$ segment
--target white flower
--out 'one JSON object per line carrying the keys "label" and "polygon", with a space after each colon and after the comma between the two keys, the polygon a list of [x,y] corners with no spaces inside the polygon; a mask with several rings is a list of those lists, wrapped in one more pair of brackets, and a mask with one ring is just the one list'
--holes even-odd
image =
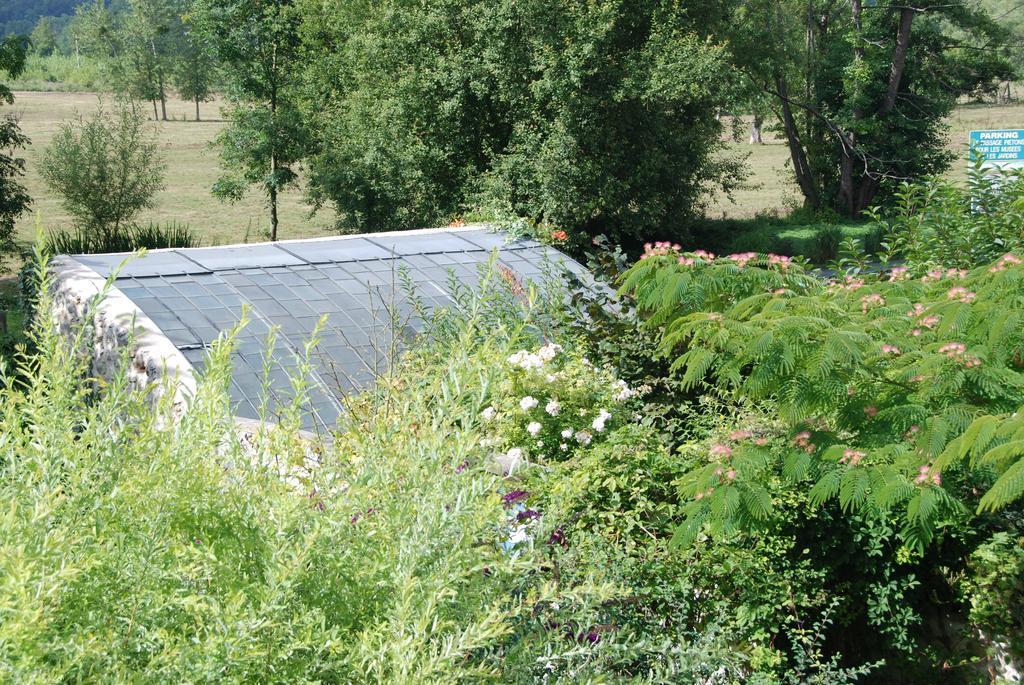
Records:
{"label": "white flower", "polygon": [[538,406],[539,402],[531,396],[525,396],[520,400],[519,405],[523,411],[528,411]]}
{"label": "white flower", "polygon": [[545,378],[548,383],[552,383],[556,381],[557,379],[557,375],[553,374],[547,374]]}
{"label": "white flower", "polygon": [[604,431],[607,420],[611,418],[611,414],[605,410],[601,409],[597,418],[592,422],[592,426],[595,431],[599,433]]}
{"label": "white flower", "polygon": [[549,343],[539,348],[537,355],[540,359],[546,362],[554,359],[558,352],[562,349],[560,345]]}
{"label": "white flower", "polygon": [[481,416],[485,421],[489,421],[493,419],[496,414],[496,410],[493,406],[489,406],[481,412]]}
{"label": "white flower", "polygon": [[567,428],[561,432],[561,436],[566,439],[568,439],[572,437],[574,433],[573,429],[569,428]]}
{"label": "white flower", "polygon": [[584,431],[578,431],[575,435],[576,440],[583,445],[589,445],[592,439],[592,435],[588,432]]}
{"label": "white flower", "polygon": [[545,445],[544,444],[543,440],[538,440],[536,444],[537,447],[541,448]]}
{"label": "white flower", "polygon": [[552,398],[547,404],[545,408],[546,413],[553,417],[558,415],[560,411],[561,407],[560,403],[556,400]]}
{"label": "white flower", "polygon": [[568,449],[568,445],[565,443],[560,443],[559,447],[561,451],[565,451]]}
{"label": "white flower", "polygon": [[615,384],[615,386],[618,390],[614,397],[615,400],[621,402],[626,400],[633,396],[636,392],[635,390],[631,389],[625,381],[620,379]]}
{"label": "white flower", "polygon": [[527,370],[541,367],[544,362],[539,355],[530,353],[525,350],[521,350],[508,357],[507,361],[511,364]]}
{"label": "white flower", "polygon": [[541,430],[542,426],[539,422],[534,421],[529,423],[527,427],[527,431],[530,435],[536,437]]}

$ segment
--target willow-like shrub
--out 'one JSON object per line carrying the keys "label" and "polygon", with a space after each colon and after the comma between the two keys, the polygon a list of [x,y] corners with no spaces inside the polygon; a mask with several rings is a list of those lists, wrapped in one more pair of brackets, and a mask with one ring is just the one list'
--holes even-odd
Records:
{"label": "willow-like shrub", "polygon": [[650,326],[659,327],[663,353],[671,356],[685,386],[711,388],[748,402],[768,403],[784,422],[784,431],[760,425],[738,426],[707,447],[705,461],[682,480],[682,492],[691,499],[676,540],[686,544],[704,529],[722,534],[766,520],[773,504],[763,483],[775,476],[806,484],[812,503],[837,499],[843,509],[902,512],[904,539],[912,549],[926,546],[945,517],[959,512],[996,510],[1024,497],[1024,420],[1017,413],[1024,399],[1024,265],[1014,253],[972,270],[947,269],[914,273],[900,266],[880,275],[853,272],[830,281],[815,278],[784,257],[749,253],[719,257],[705,253],[681,253],[669,245],[656,245],[626,274],[622,290],[634,294]]}
{"label": "willow-like shrub", "polygon": [[[226,335],[215,346],[189,412],[173,428],[162,427],[145,400],[119,377],[93,392],[84,380],[86,365],[46,320],[34,333],[37,352],[22,355],[2,378],[0,401],[0,681],[23,683],[90,682],[428,683],[518,679],[520,664],[572,681],[594,646],[566,626],[589,625],[588,611],[612,594],[605,588],[577,585],[562,593],[544,578],[529,544],[513,555],[502,549],[511,529],[502,480],[488,471],[490,452],[480,445],[478,380],[492,365],[478,350],[446,349],[444,359],[426,351],[373,394],[358,400],[306,470],[293,469],[311,452],[289,418],[262,437],[257,455],[240,450],[226,394],[232,340]],[[38,311],[48,311],[45,293]]]}

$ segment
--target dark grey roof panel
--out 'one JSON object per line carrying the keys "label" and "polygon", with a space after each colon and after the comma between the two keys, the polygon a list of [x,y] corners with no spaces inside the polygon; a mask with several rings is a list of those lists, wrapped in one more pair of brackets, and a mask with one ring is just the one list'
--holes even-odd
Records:
{"label": "dark grey roof panel", "polygon": [[[281,417],[293,400],[290,377],[302,373],[299,360],[318,326],[321,336],[309,356],[303,424],[308,429],[330,428],[343,410],[341,398],[350,392],[371,387],[388,366],[396,338],[402,344],[424,324],[409,298],[407,282],[412,282],[416,299],[428,310],[452,304],[451,282],[474,289],[496,249],[498,263],[522,281],[538,280],[565,270],[586,278],[586,269],[552,249],[527,238],[506,242],[504,235],[478,230],[456,230],[207,248],[157,251],[133,261],[119,273],[116,284],[159,327],[197,369],[204,369],[209,348],[220,335],[234,328],[248,305],[249,324],[237,332],[229,392],[235,414],[255,420],[264,401],[269,420]],[[106,276],[129,254],[76,256],[76,260]],[[271,375],[263,398],[265,357],[269,354]],[[278,329],[272,350],[266,347],[272,327]]]}
{"label": "dark grey roof panel", "polygon": [[176,251],[180,254],[187,253],[191,259],[211,271],[217,270],[259,267],[290,266],[304,264],[303,260],[271,244],[258,244],[224,247],[197,248]]}
{"label": "dark grey roof panel", "polygon": [[394,256],[390,251],[364,238],[339,238],[331,240],[321,240],[298,242],[293,242],[283,245],[282,248],[311,264],[323,264],[337,262],[357,261],[371,259],[388,259]]}
{"label": "dark grey roof panel", "polygon": [[408,234],[396,234],[384,236],[370,236],[373,242],[399,255],[417,255],[447,252],[461,252],[480,249],[480,247],[469,241],[463,239],[460,235],[451,233],[438,233],[426,234],[410,233]]}
{"label": "dark grey roof panel", "polygon": [[202,273],[205,269],[178,253],[171,251],[148,252],[144,257],[132,258],[134,253],[122,253],[102,255],[81,255],[74,259],[91,268],[102,276],[107,278],[124,260],[129,260],[118,272],[118,277],[142,277],[164,275],[182,275]]}

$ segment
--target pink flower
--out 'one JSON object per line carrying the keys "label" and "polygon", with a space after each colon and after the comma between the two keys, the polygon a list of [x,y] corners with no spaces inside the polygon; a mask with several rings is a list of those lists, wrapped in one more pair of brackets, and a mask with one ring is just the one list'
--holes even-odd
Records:
{"label": "pink flower", "polygon": [[754,440],[754,444],[758,446],[766,446],[769,442],[767,438],[763,437],[759,437]]}
{"label": "pink flower", "polygon": [[726,255],[726,259],[736,262],[737,266],[741,268],[745,267],[750,261],[756,258],[756,253],[751,252]]}
{"label": "pink flower", "polygon": [[864,452],[851,449],[845,449],[843,455],[839,460],[840,463],[847,463],[851,466],[857,466],[864,457],[866,456]]}
{"label": "pink flower", "polygon": [[881,349],[884,354],[890,354],[898,356],[902,353],[899,348],[893,345],[887,344],[883,344]]}
{"label": "pink flower", "polygon": [[891,282],[906,280],[909,276],[907,267],[903,266],[898,266],[891,269],[888,280]]}
{"label": "pink flower", "polygon": [[735,442],[751,438],[753,434],[749,431],[745,430],[738,430],[731,433],[730,432],[729,439]]}
{"label": "pink flower", "polygon": [[1018,265],[1022,263],[1021,259],[1010,253],[1008,253],[1000,258],[994,266],[989,269],[989,272],[994,273],[1004,270],[1010,266]]}
{"label": "pink flower", "polygon": [[947,296],[949,299],[959,301],[963,303],[971,303],[975,298],[977,294],[962,287],[954,287],[947,291]]}
{"label": "pink flower", "polygon": [[717,457],[724,457],[729,458],[732,454],[732,448],[722,443],[717,443],[711,447],[709,451],[710,455]]}
{"label": "pink flower", "polygon": [[730,469],[725,475],[728,480],[731,481],[735,480],[735,479],[737,475],[735,470]]}
{"label": "pink flower", "polygon": [[866,313],[871,308],[877,306],[885,306],[885,300],[881,295],[875,294],[870,294],[861,297],[861,302],[862,312]]}
{"label": "pink flower", "polygon": [[932,315],[931,316],[923,317],[920,321],[921,324],[930,329],[937,325],[940,321],[940,317]]}
{"label": "pink flower", "polygon": [[876,416],[878,412],[878,408],[873,405],[869,405],[864,408],[864,413],[868,416],[866,417],[872,418]]}
{"label": "pink flower", "polygon": [[768,253],[768,264],[771,266],[776,266],[782,270],[788,269],[792,262],[791,258],[787,256]]}

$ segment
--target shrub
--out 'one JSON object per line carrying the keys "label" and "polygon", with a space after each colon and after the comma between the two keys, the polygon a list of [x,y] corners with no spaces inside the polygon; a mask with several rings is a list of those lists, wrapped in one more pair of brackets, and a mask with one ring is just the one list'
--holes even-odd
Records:
{"label": "shrub", "polygon": [[102,106],[88,118],[80,117],[77,122],[62,124],[43,156],[41,170],[43,179],[51,190],[61,197],[63,206],[75,219],[78,230],[114,236],[131,223],[141,211],[152,206],[155,194],[163,187],[165,164],[161,158],[156,140],[135,105],[121,103],[112,114]]}
{"label": "shrub", "polygon": [[979,162],[969,170],[966,187],[938,179],[920,183],[903,183],[894,195],[895,204],[884,213],[879,207],[869,213],[873,220],[875,229],[883,233],[885,246],[892,257],[899,257],[919,266],[970,268],[993,261],[1008,251],[1019,251],[1024,245],[1024,173],[982,169]]}
{"label": "shrub", "polygon": [[[377,394],[355,401],[330,444],[320,446],[315,463],[297,430],[296,413],[259,435],[254,454],[240,450],[225,394],[231,338],[225,335],[214,347],[190,411],[174,429],[162,428],[144,400],[119,375],[94,397],[82,391],[83,362],[44,316],[35,334],[39,352],[19,361],[24,381],[0,385],[0,495],[7,504],[0,522],[0,556],[3,565],[0,673],[11,682],[110,679],[174,682],[449,682],[518,677],[518,666],[552,663],[555,675],[569,680],[595,647],[572,631],[545,623],[554,615],[562,626],[590,624],[591,608],[615,595],[610,588],[580,583],[564,591],[548,581],[528,547],[513,555],[501,548],[510,528],[499,481],[484,468],[490,455],[478,445],[479,396],[468,392],[487,365],[467,352],[430,358],[434,373],[401,375]],[[82,329],[79,344],[92,334]]]}

